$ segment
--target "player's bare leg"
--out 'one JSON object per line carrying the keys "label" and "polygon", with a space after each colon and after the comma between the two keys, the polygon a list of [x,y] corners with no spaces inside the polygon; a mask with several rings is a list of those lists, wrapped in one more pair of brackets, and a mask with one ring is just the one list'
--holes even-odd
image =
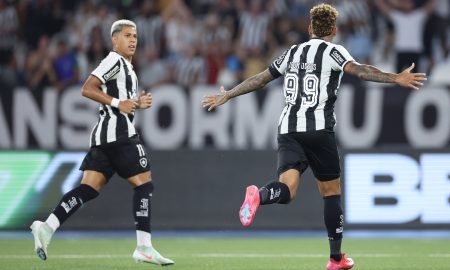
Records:
{"label": "player's bare leg", "polygon": [[128,178],[129,183],[134,187],[133,206],[133,212],[136,226],[137,246],[132,256],[136,262],[142,262],[165,266],[174,264],[174,261],[163,256],[153,247],[151,240],[151,199],[153,188],[153,184],[151,181],[151,172],[149,171]]}
{"label": "player's bare leg", "polygon": [[317,180],[320,193],[324,199],[324,219],[328,234],[330,249],[330,258],[326,266],[326,270],[332,270],[349,269],[353,267],[354,263],[352,259],[346,257],[345,253],[341,252],[343,225],[344,220],[342,207],[341,206],[341,195],[340,178],[339,178],[328,181],[323,181]]}

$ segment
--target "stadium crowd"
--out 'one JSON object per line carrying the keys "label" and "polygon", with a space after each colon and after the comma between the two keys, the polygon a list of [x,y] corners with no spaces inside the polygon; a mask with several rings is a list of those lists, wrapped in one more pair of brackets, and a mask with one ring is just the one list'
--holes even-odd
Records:
{"label": "stadium crowd", "polygon": [[[133,63],[141,82],[140,88],[147,89],[165,83],[174,83],[185,86],[196,84],[218,84],[229,86],[264,69],[275,57],[294,44],[308,40],[309,8],[322,1],[310,0],[92,0],[0,0],[0,92],[11,90],[19,86],[26,86],[38,96],[46,86],[52,86],[61,91],[69,86],[81,83],[109,51],[110,37],[109,27],[117,18],[127,18],[136,22],[139,36],[138,51]],[[343,44],[360,63],[392,63],[386,68],[395,71],[395,64],[391,59],[416,60],[420,71],[430,72],[436,63],[448,60],[449,44],[448,34],[450,13],[450,0],[347,0],[343,1],[325,1],[335,5],[340,13],[339,22],[339,33],[336,43]],[[421,9],[429,10],[422,16],[414,16]],[[391,8],[395,11],[390,14],[386,10]]]}

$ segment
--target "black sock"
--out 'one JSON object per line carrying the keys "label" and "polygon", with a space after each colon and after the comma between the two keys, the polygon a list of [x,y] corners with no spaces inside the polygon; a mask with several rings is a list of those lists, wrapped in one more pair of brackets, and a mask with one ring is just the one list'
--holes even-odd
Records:
{"label": "black sock", "polygon": [[152,182],[148,182],[139,186],[134,189],[133,202],[133,212],[135,221],[136,229],[142,231],[150,233],[151,231],[150,221],[151,219],[151,201],[152,193],[154,188]]}
{"label": "black sock", "polygon": [[62,199],[52,212],[58,219],[61,225],[62,224],[85,203],[97,197],[99,194],[95,189],[90,186],[85,184],[81,184],[81,185],[63,195]]}
{"label": "black sock", "polygon": [[285,204],[289,203],[291,199],[290,196],[290,191],[287,185],[283,183],[278,181],[273,181],[275,182],[271,182],[260,188],[259,192],[260,196],[260,205],[277,203],[280,204]]}
{"label": "black sock", "polygon": [[337,261],[341,261],[341,247],[343,227],[343,211],[341,205],[341,195],[334,195],[325,197],[324,198],[324,219],[328,234],[330,249],[330,257]]}

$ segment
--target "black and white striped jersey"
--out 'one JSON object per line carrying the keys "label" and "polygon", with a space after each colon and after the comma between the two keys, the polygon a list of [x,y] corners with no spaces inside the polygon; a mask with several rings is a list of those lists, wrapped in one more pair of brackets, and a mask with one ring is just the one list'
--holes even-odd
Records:
{"label": "black and white striped jersey", "polygon": [[334,106],[337,96],[337,92],[343,73],[343,68],[347,62],[353,60],[352,56],[348,52],[344,47],[319,39],[312,39],[309,41],[298,45],[294,45],[280,56],[270,65],[269,69],[271,73],[275,78],[284,75],[284,83],[283,88],[285,100],[285,106],[279,119],[278,134],[284,134],[294,132],[301,132],[326,129],[332,130],[336,122],[334,111]]}
{"label": "black and white striped jersey", "polygon": [[[125,100],[137,97],[138,82],[137,77],[134,71],[131,63],[116,52],[110,52],[108,55],[91,74],[101,80],[102,84],[102,91],[111,96],[120,100]],[[100,116],[98,122],[94,127],[91,134],[90,142],[90,146],[96,146],[117,141],[125,140],[137,133],[133,124],[134,114],[127,114],[122,112],[117,108],[112,107],[109,105],[100,105],[99,112]]]}

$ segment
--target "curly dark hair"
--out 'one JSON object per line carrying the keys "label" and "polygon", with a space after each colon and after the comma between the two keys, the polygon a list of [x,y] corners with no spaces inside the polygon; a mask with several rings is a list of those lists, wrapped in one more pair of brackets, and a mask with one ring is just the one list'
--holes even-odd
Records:
{"label": "curly dark hair", "polygon": [[320,4],[313,7],[310,11],[310,17],[312,28],[313,33],[318,37],[324,37],[330,35],[335,27],[337,18],[339,15],[338,11],[335,8],[328,4]]}

